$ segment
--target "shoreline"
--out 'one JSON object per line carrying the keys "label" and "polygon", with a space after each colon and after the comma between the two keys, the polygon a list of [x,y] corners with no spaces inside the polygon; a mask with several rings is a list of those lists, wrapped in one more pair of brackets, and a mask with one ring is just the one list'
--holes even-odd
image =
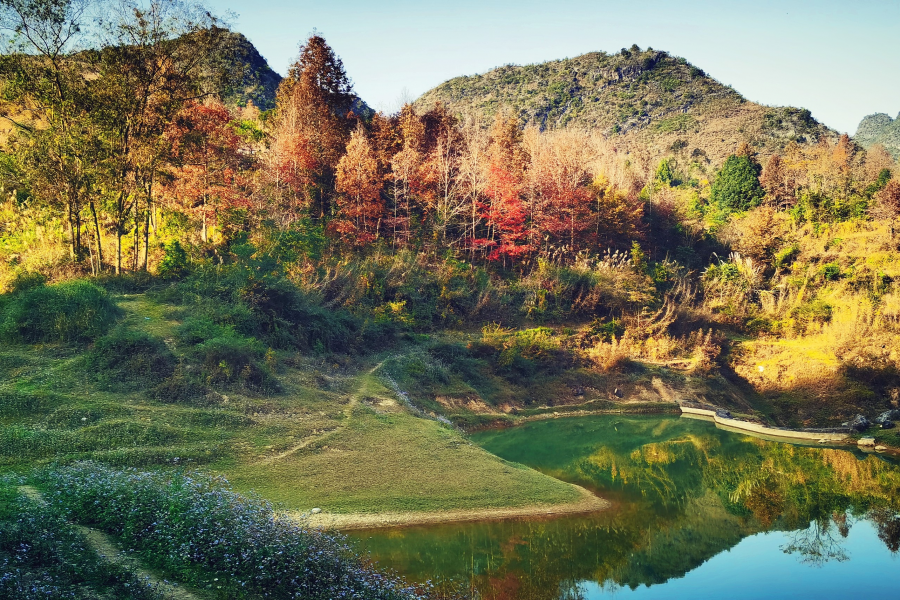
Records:
{"label": "shoreline", "polygon": [[544,505],[532,505],[517,507],[473,509],[456,509],[444,511],[411,512],[363,513],[331,513],[323,512],[316,514],[293,512],[282,513],[285,517],[302,522],[316,528],[345,531],[352,530],[390,528],[419,525],[498,520],[521,517],[561,516],[592,513],[610,508],[612,503],[579,486],[571,484],[580,492],[581,498],[572,503]]}

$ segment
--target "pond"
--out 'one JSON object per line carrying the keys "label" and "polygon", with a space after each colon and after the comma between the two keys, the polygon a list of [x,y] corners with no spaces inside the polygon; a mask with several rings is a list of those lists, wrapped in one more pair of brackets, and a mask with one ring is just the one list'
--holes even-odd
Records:
{"label": "pond", "polygon": [[506,460],[525,464],[554,477],[583,486],[612,501],[611,509],[584,516],[535,518],[361,531],[351,533],[379,564],[418,582],[429,578],[443,586],[461,588],[484,600],[528,599],[567,600],[598,598],[833,598],[849,596],[900,597],[900,466],[887,458],[844,449],[808,447],[766,441],[717,429],[713,423],[682,418],[616,415],[539,421],[510,429],[473,433],[471,440]]}

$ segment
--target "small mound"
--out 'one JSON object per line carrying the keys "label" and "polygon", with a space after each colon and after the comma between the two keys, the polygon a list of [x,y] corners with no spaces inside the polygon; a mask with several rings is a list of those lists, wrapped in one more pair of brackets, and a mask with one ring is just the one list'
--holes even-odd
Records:
{"label": "small mound", "polygon": [[40,284],[0,298],[0,339],[7,342],[20,343],[47,343],[52,342],[83,343],[92,341],[104,335],[115,321],[120,312],[104,290],[86,281],[75,280],[47,286]]}

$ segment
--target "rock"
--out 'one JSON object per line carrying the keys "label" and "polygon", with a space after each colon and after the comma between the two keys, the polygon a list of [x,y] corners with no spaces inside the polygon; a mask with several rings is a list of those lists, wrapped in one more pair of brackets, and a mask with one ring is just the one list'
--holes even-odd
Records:
{"label": "rock", "polygon": [[886,420],[882,422],[881,421],[880,425],[882,429],[890,429],[894,427],[894,422],[889,420]]}
{"label": "rock", "polygon": [[894,410],[889,410],[882,413],[875,419],[875,423],[882,424],[896,420],[900,420],[900,409],[892,409]]}
{"label": "rock", "polygon": [[731,419],[733,418],[730,412],[726,410],[722,409],[718,409],[720,410],[716,410],[716,416],[720,417],[721,418]]}
{"label": "rock", "polygon": [[828,440],[826,439],[819,439],[818,442],[820,444],[827,444],[828,442]]}
{"label": "rock", "polygon": [[615,388],[613,392],[613,393],[616,397],[621,398],[625,395],[624,394],[619,388]]}
{"label": "rock", "polygon": [[842,423],[842,426],[847,427],[854,430],[858,432],[864,431],[870,427],[871,425],[870,421],[863,415],[858,415],[850,420],[846,422]]}
{"label": "rock", "polygon": [[877,445],[874,449],[878,452],[883,452],[887,450],[887,447],[882,445]]}
{"label": "rock", "polygon": [[322,512],[322,509],[320,508],[314,508],[309,511],[313,514],[318,514]]}
{"label": "rock", "polygon": [[576,397],[582,397],[585,395],[585,391],[583,387],[577,386],[573,388],[573,395]]}
{"label": "rock", "polygon": [[858,446],[875,447],[875,439],[871,437],[863,437],[858,440]]}

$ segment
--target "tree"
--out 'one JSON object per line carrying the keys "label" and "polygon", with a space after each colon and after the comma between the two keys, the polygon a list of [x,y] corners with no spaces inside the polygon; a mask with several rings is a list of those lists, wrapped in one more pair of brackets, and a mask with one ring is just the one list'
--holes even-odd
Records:
{"label": "tree", "polygon": [[490,249],[488,260],[503,260],[505,265],[506,258],[516,259],[521,257],[532,249],[527,242],[528,232],[526,228],[526,209],[520,195],[520,185],[516,177],[506,168],[495,163],[489,168],[488,180],[485,192],[490,201],[487,211],[487,221],[494,231],[496,239],[486,240],[484,245]]}
{"label": "tree", "polygon": [[477,247],[474,242],[478,237],[477,233],[481,218],[479,207],[482,203],[484,190],[486,186],[487,170],[486,164],[488,153],[488,136],[481,124],[470,117],[464,120],[461,128],[462,148],[458,161],[458,177],[459,192],[462,198],[464,212],[467,216],[463,231],[463,236],[470,251],[473,255]]}
{"label": "tree", "polygon": [[667,159],[663,159],[658,166],[655,173],[655,181],[668,186],[672,184],[675,178],[672,166],[670,163],[671,161]]}
{"label": "tree", "polygon": [[205,79],[214,76],[206,59],[223,44],[225,33],[210,14],[175,0],[151,0],[145,5],[121,4],[106,23],[104,45],[99,55],[98,76],[93,83],[96,106],[91,109],[92,116],[101,126],[107,151],[103,166],[106,208],[116,234],[116,274],[123,270],[122,238],[130,231],[134,231],[133,268],[139,267],[139,227],[144,226],[144,249],[143,266],[146,270],[151,212],[153,208],[155,183],[168,150],[167,126],[185,105],[205,95]]}
{"label": "tree", "polygon": [[[341,61],[321,36],[312,35],[300,49],[300,55],[279,87],[277,98],[277,116],[274,129],[275,144],[283,152],[296,149],[307,155],[292,163],[304,167],[305,173],[297,178],[309,183],[302,187],[300,200],[305,204],[304,208],[318,219],[325,219],[330,213],[330,198],[334,191],[336,166],[343,154],[356,120],[353,110],[358,101]],[[281,157],[283,162],[291,162],[292,156]]]}
{"label": "tree", "polygon": [[886,183],[883,189],[877,193],[875,197],[876,201],[875,216],[879,218],[892,220],[900,216],[900,181],[893,179]]}
{"label": "tree", "polygon": [[540,134],[533,128],[525,133],[525,143],[530,159],[526,172],[527,192],[530,217],[530,244],[534,246],[544,243],[543,254],[553,253],[554,257],[562,259],[573,257],[581,248],[590,246],[595,233],[591,217],[592,193],[588,186],[592,180],[586,169],[592,154],[586,135],[576,131],[555,132],[550,134]]}
{"label": "tree", "polygon": [[[426,133],[431,146],[427,153],[422,171],[423,181],[428,189],[424,199],[428,210],[432,212],[430,223],[433,229],[435,243],[452,244],[457,240],[448,240],[449,232],[454,231],[458,219],[466,210],[465,198],[461,188],[460,174],[462,147],[463,141],[457,119],[449,113],[442,104],[438,104],[422,118],[426,125]],[[464,237],[463,231],[459,237]]]}
{"label": "tree", "polygon": [[96,174],[97,132],[87,113],[89,81],[84,77],[85,70],[90,70],[90,53],[76,59],[69,55],[87,41],[82,31],[87,19],[88,2],[64,0],[0,0],[0,28],[14,34],[8,51],[0,55],[0,81],[2,85],[0,115],[13,125],[14,134],[10,141],[22,174],[34,194],[47,205],[61,208],[65,214],[69,233],[71,257],[77,261],[83,259],[82,230],[82,210],[91,194]]}
{"label": "tree", "polygon": [[773,153],[762,172],[760,183],[765,191],[768,201],[778,209],[789,208],[795,202],[795,191],[796,187],[794,174],[792,170],[788,168],[781,156]]}
{"label": "tree", "polygon": [[731,155],[726,160],[711,189],[711,200],[723,208],[738,211],[743,211],[759,205],[765,193],[759,182],[760,167],[748,156]]}
{"label": "tree", "polygon": [[339,232],[346,243],[357,246],[364,246],[377,238],[381,220],[384,214],[384,205],[381,193],[383,182],[379,175],[378,162],[374,151],[360,125],[353,133],[347,147],[345,154],[338,163],[336,171],[336,185],[338,209],[338,217],[333,223],[335,230]]}
{"label": "tree", "polygon": [[193,103],[180,112],[167,130],[166,137],[170,140],[172,153],[169,175],[172,180],[167,191],[174,207],[201,220],[201,241],[208,242],[208,225],[216,223],[223,212],[238,209],[246,208],[249,204],[242,174],[248,159],[241,147],[241,139],[231,125],[232,119],[228,110],[219,102],[211,101],[205,104]]}
{"label": "tree", "polygon": [[414,211],[419,200],[422,184],[419,176],[423,161],[423,152],[425,148],[425,126],[410,104],[406,104],[402,108],[398,117],[398,126],[402,143],[402,149],[394,154],[391,160],[392,190],[392,215],[390,222],[392,233],[392,243],[395,248],[405,246],[411,243]]}

